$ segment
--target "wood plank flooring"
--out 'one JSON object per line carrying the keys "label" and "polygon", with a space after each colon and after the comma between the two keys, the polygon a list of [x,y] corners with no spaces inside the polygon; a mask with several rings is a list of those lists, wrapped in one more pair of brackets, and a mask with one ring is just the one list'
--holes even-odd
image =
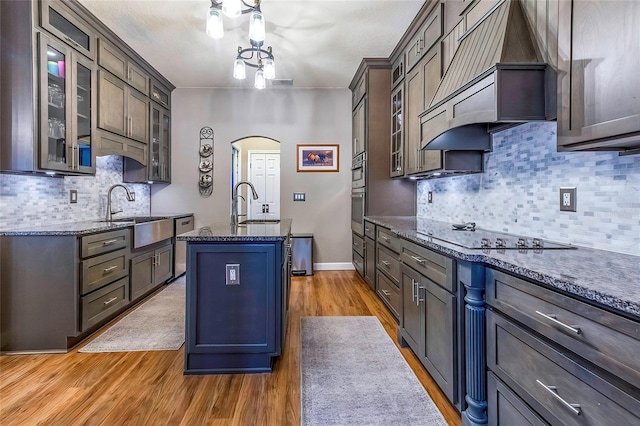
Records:
{"label": "wood plank flooring", "polygon": [[[272,374],[188,376],[183,375],[184,350],[118,353],[78,353],[77,348],[66,354],[28,355],[7,355],[0,357],[0,424],[4,426],[15,425],[235,425],[298,425],[300,421],[300,368],[299,325],[301,316],[344,315],[376,315],[395,342],[397,324],[384,305],[354,271],[321,271],[310,277],[295,277],[292,281],[290,313],[285,348]],[[460,416],[409,349],[399,349],[450,425],[461,425]]]}

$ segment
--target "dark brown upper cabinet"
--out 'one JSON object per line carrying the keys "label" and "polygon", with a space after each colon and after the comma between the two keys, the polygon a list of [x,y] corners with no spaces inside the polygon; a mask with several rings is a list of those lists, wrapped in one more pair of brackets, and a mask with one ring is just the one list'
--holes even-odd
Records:
{"label": "dark brown upper cabinet", "polygon": [[594,150],[615,150],[633,152],[640,152],[640,80],[637,75],[640,68],[640,25],[640,3],[633,1],[604,1],[559,1],[558,51],[558,151]]}

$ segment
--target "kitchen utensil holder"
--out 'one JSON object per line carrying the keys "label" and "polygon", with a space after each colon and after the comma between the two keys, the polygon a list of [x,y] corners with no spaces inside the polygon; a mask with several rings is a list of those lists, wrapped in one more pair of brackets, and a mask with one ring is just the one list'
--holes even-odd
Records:
{"label": "kitchen utensil holder", "polygon": [[214,160],[213,153],[214,131],[211,127],[205,126],[200,129],[200,140],[198,153],[199,155],[199,163],[198,167],[199,173],[198,185],[200,194],[203,197],[208,197],[212,194],[213,184],[213,164]]}

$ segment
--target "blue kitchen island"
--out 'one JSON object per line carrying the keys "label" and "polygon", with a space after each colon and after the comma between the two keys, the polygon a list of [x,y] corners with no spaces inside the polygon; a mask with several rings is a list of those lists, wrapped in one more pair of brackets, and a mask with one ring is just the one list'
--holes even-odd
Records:
{"label": "blue kitchen island", "polygon": [[291,219],[283,219],[276,222],[256,222],[234,226],[218,224],[203,227],[178,236],[177,240],[187,242],[186,302],[185,374],[205,374],[270,372],[284,345],[290,284],[290,241]]}

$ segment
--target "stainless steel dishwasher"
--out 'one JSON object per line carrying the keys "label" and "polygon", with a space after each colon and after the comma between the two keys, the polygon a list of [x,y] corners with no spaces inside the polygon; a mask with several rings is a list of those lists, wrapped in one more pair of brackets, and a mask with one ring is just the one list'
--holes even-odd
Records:
{"label": "stainless steel dishwasher", "polygon": [[[174,260],[174,279],[186,272],[186,241],[175,241]],[[194,218],[192,214],[191,216],[182,217],[174,219],[175,229],[174,237],[180,234],[194,230]]]}

